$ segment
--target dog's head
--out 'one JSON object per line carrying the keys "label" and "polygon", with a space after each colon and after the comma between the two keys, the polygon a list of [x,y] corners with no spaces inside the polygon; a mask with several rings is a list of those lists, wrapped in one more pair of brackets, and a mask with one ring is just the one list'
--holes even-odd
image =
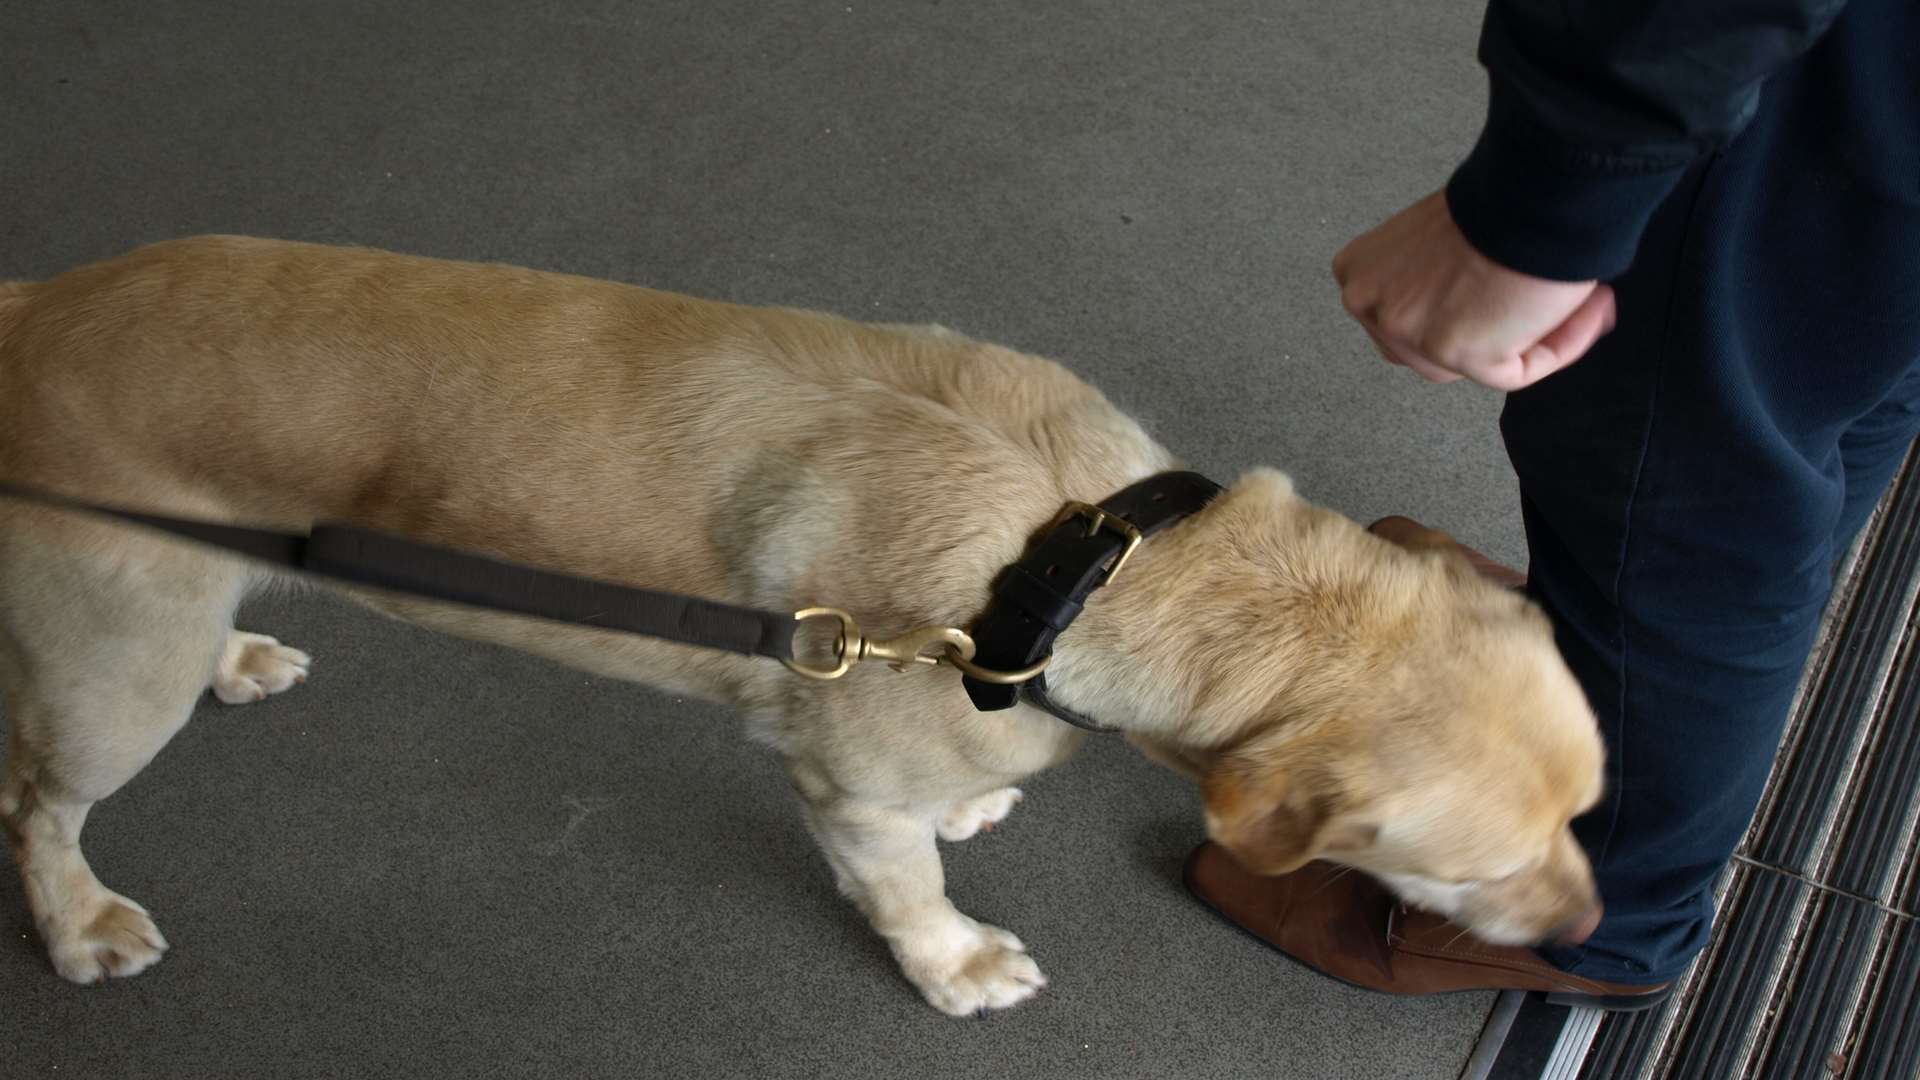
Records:
{"label": "dog's head", "polygon": [[[1294,498],[1285,482],[1269,491],[1231,491],[1209,548],[1229,538],[1238,573],[1255,577],[1214,598],[1189,589],[1182,603],[1204,623],[1199,633],[1220,640],[1230,629],[1252,653],[1222,648],[1192,655],[1182,666],[1212,673],[1217,691],[1196,696],[1195,710],[1239,717],[1221,724],[1217,743],[1182,746],[1136,738],[1149,755],[1201,780],[1209,834],[1251,871],[1277,875],[1323,858],[1368,871],[1413,904],[1447,915],[1491,942],[1521,944],[1585,936],[1599,915],[1591,871],[1568,826],[1602,795],[1603,752],[1594,715],[1555,647],[1549,622],[1534,605],[1480,576],[1444,536],[1401,536],[1391,545]],[[1262,573],[1274,575],[1270,595],[1287,597],[1288,610],[1263,616],[1257,609]],[[1252,539],[1278,531],[1291,534],[1278,546]],[[1303,515],[1284,524],[1259,521],[1267,514]],[[1238,653],[1233,671],[1219,659]]]}

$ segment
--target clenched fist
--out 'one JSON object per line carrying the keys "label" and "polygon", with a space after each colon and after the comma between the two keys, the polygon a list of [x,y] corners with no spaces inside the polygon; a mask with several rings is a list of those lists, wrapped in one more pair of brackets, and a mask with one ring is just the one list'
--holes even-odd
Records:
{"label": "clenched fist", "polygon": [[1576,361],[1615,324],[1615,308],[1612,288],[1593,281],[1570,283],[1537,278],[1505,268],[1477,252],[1453,221],[1442,192],[1435,192],[1350,243],[1334,258],[1333,269],[1346,309],[1361,323],[1384,357],[1438,383],[1463,377],[1504,392],[1523,388]]}

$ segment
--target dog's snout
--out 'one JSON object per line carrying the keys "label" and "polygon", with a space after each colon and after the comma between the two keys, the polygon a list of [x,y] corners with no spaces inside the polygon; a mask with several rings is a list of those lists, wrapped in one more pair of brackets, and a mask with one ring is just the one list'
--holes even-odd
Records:
{"label": "dog's snout", "polygon": [[1603,913],[1603,906],[1596,902],[1582,914],[1566,925],[1554,936],[1555,944],[1568,947],[1582,944],[1592,936],[1599,926]]}

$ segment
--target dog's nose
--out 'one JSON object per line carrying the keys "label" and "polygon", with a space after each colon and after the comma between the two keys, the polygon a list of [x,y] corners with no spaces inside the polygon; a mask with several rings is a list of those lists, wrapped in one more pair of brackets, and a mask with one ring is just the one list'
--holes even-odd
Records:
{"label": "dog's nose", "polygon": [[1563,946],[1576,946],[1585,942],[1597,930],[1603,914],[1603,906],[1596,902],[1593,906],[1567,926],[1556,938],[1556,944]]}

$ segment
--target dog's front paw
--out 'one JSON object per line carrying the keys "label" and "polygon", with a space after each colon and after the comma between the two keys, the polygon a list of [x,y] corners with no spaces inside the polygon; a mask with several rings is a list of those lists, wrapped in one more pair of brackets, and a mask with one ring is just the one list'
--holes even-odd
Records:
{"label": "dog's front paw", "polygon": [[1019,788],[1007,787],[955,804],[939,820],[936,828],[940,839],[950,842],[963,841],[982,831],[989,831],[1007,816],[1024,795]]}
{"label": "dog's front paw", "polygon": [[934,1007],[951,1016],[973,1015],[988,1009],[1006,1008],[1032,997],[1047,984],[1044,976],[1019,939],[1010,932],[967,919],[938,936],[949,940],[934,942],[916,942],[911,952],[902,952],[903,971]]}
{"label": "dog's front paw", "polygon": [[122,977],[136,975],[158,961],[169,946],[146,911],[137,902],[106,892],[84,917],[73,920],[73,929],[49,934],[49,956],[58,974],[74,983],[88,984],[98,982],[109,976]]}
{"label": "dog's front paw", "polygon": [[281,645],[274,637],[237,631],[231,632],[212,684],[215,696],[225,704],[244,704],[258,701],[306,680],[312,660],[305,652]]}

